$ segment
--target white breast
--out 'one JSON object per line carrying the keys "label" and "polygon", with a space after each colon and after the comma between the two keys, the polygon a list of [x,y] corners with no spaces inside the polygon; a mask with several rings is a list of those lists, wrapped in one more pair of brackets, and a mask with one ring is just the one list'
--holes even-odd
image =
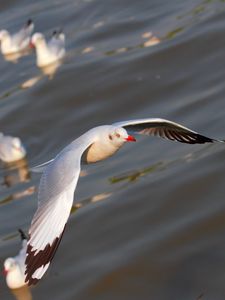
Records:
{"label": "white breast", "polygon": [[116,152],[118,151],[120,147],[115,147],[114,145],[110,144],[103,143],[98,141],[98,142],[93,143],[86,151],[83,156],[82,160],[87,163],[92,163],[103,160],[111,156]]}
{"label": "white breast", "polygon": [[10,271],[9,271],[6,278],[7,284],[9,288],[14,289],[19,288],[25,285],[26,285],[25,280],[24,273],[23,275],[21,271],[18,267]]}

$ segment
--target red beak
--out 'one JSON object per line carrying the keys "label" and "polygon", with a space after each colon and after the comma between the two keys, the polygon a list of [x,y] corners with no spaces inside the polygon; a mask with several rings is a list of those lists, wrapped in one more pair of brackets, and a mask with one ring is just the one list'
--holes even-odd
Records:
{"label": "red beak", "polygon": [[29,47],[33,49],[34,48],[36,47],[34,45],[30,40]]}
{"label": "red beak", "polygon": [[4,267],[3,271],[3,275],[6,276],[8,272]]}
{"label": "red beak", "polygon": [[129,142],[135,142],[136,140],[133,136],[129,135],[128,136],[125,140]]}

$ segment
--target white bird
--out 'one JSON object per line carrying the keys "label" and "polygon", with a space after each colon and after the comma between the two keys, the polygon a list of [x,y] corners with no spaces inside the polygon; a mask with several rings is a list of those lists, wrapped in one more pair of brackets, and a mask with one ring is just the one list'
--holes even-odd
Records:
{"label": "white bird", "polygon": [[21,237],[22,243],[22,247],[18,255],[14,257],[7,258],[4,262],[4,269],[3,271],[6,277],[6,282],[9,288],[12,289],[16,289],[26,285],[25,280],[25,273],[24,275],[25,269],[25,260],[26,256],[27,240],[26,236],[23,231],[21,229],[17,230],[19,231]]}
{"label": "white bird", "polygon": [[11,35],[7,30],[1,30],[0,33],[1,51],[3,55],[11,54],[26,50],[29,46],[30,41],[32,32],[33,32],[34,26],[34,22],[33,24],[32,20],[28,20],[21,30],[16,33]]}
{"label": "white bird", "polygon": [[26,151],[21,141],[18,137],[7,136],[2,133],[0,133],[0,159],[5,162],[8,163],[17,161],[23,159],[26,155]]}
{"label": "white bird", "polygon": [[191,144],[196,144],[211,143],[217,140],[206,137],[176,123],[167,120],[150,118],[130,121],[125,121],[93,128],[75,140],[67,146],[52,160],[37,167],[37,171],[44,171],[40,181],[38,197],[38,208],[33,218],[29,232],[29,237],[27,250],[26,265],[26,281],[29,285],[36,284],[48,268],[61,240],[71,209],[73,202],[74,193],[80,173],[81,163],[93,163],[105,159],[109,157],[119,150],[126,142],[135,141],[134,137],[128,134],[129,131],[139,134],[158,136],[174,141]]}
{"label": "white bird", "polygon": [[65,54],[65,35],[60,31],[54,31],[52,36],[48,43],[47,43],[43,34],[41,33],[35,33],[32,37],[31,42],[31,46],[35,47],[36,51],[36,57],[37,55],[36,62],[38,67],[44,67],[48,65],[52,64],[58,61],[62,60]]}

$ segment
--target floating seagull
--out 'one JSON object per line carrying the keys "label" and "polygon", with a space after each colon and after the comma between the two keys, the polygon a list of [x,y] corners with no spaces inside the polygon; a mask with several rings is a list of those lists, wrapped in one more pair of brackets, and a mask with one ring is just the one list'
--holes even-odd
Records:
{"label": "floating seagull", "polygon": [[36,51],[37,58],[36,62],[38,67],[44,67],[48,65],[56,62],[60,60],[64,57],[65,53],[65,35],[60,31],[54,31],[51,38],[48,43],[46,41],[44,35],[40,33],[36,33],[32,36],[31,43],[31,47],[35,47]]}
{"label": "floating seagull", "polygon": [[6,282],[9,288],[12,289],[16,289],[26,285],[25,281],[25,277],[24,273],[25,269],[25,260],[26,256],[27,240],[26,236],[24,233],[21,229],[17,230],[19,231],[21,237],[22,243],[22,247],[18,255],[12,258],[11,257],[6,259],[4,263],[4,269],[3,271],[6,277]]}
{"label": "floating seagull", "polygon": [[137,141],[130,133],[158,136],[174,141],[190,144],[198,144],[211,143],[218,141],[199,134],[179,124],[167,120],[154,118],[143,119],[113,123],[115,124],[96,127],[88,131],[67,146],[53,159],[37,167],[37,171],[44,171],[40,181],[38,197],[38,208],[33,218],[29,232],[29,237],[27,250],[26,265],[26,281],[29,285],[37,283],[41,278],[48,268],[61,240],[71,209],[73,202],[74,193],[80,173],[81,163],[93,163],[107,158],[114,154],[123,146],[125,142],[132,142]]}
{"label": "floating seagull", "polygon": [[24,26],[20,31],[14,34],[10,35],[10,33],[6,30],[2,30],[0,31],[0,35],[1,51],[3,55],[11,54],[26,50],[29,46],[30,41],[31,37],[31,34],[34,28],[34,23],[29,19]]}
{"label": "floating seagull", "polygon": [[0,133],[0,159],[6,163],[13,162],[23,159],[26,155],[26,151],[21,141],[18,137],[15,137],[7,136],[2,133]]}

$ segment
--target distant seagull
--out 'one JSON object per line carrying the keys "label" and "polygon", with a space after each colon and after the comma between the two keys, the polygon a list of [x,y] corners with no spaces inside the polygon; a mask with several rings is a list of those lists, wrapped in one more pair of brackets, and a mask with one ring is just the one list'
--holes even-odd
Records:
{"label": "distant seagull", "polygon": [[135,141],[134,137],[127,132],[133,132],[139,134],[158,136],[174,141],[178,141],[182,143],[194,144],[212,143],[218,141],[199,134],[179,124],[167,120],[149,118],[115,123],[111,125],[106,125],[93,128],[75,140],[67,146],[52,160],[37,167],[37,170],[44,171],[40,181],[38,197],[38,208],[33,218],[29,232],[29,237],[27,250],[26,265],[26,281],[29,285],[37,283],[41,278],[48,268],[61,240],[71,209],[73,202],[74,193],[80,173],[81,163],[92,163],[103,160],[117,152],[125,143]]}
{"label": "distant seagull", "polygon": [[49,65],[55,63],[63,58],[65,54],[65,34],[60,31],[54,31],[51,38],[47,43],[44,36],[42,33],[36,33],[32,36],[31,43],[31,47],[35,47],[36,51],[37,58],[36,61],[38,67],[44,67]]}
{"label": "distant seagull", "polygon": [[21,30],[16,33],[11,35],[7,30],[1,30],[0,33],[1,53],[5,55],[12,54],[28,49],[31,37],[34,27],[34,23],[29,19],[26,23]]}
{"label": "distant seagull", "polygon": [[27,244],[27,240],[26,236],[23,231],[20,229],[18,230],[19,232],[21,237],[22,243],[22,247],[18,255],[12,258],[12,257],[6,259],[4,263],[4,269],[3,271],[6,277],[6,282],[9,288],[12,289],[16,289],[26,285],[25,281],[25,277],[24,273],[25,269],[25,261]]}
{"label": "distant seagull", "polygon": [[5,162],[8,163],[17,161],[23,159],[26,155],[26,151],[21,141],[18,137],[15,137],[7,136],[2,133],[0,133],[0,159]]}

